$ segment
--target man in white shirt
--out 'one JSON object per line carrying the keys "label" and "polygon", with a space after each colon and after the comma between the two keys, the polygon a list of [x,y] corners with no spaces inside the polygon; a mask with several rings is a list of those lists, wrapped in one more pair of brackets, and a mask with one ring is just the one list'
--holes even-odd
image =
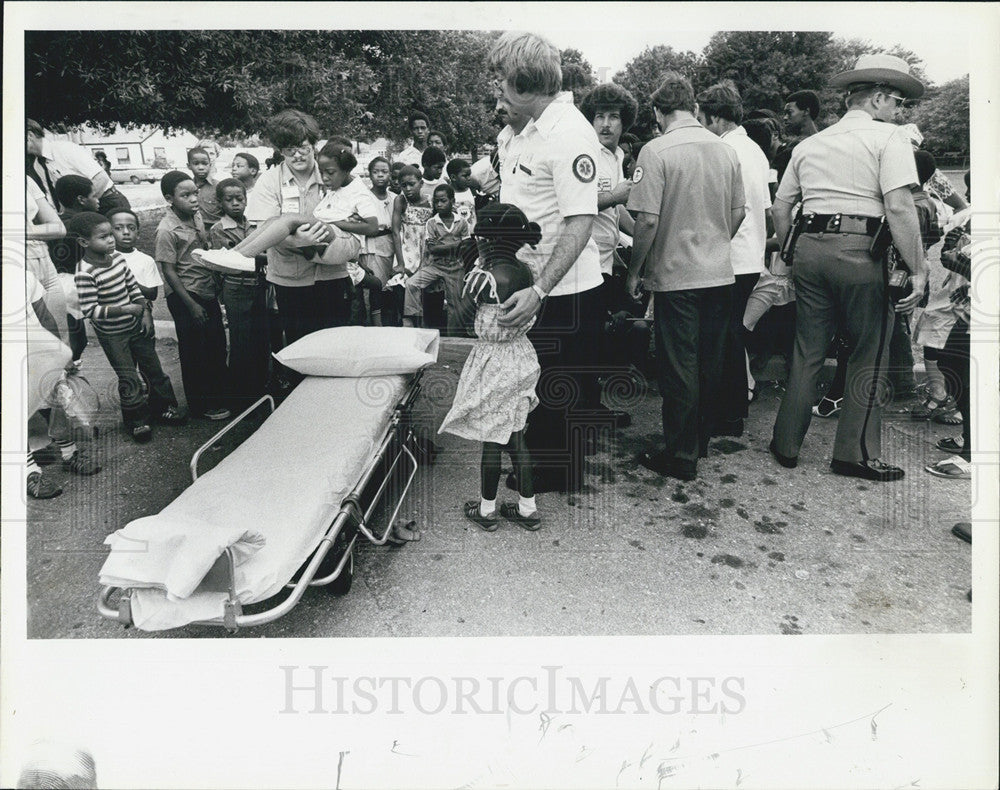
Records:
{"label": "man in white shirt", "polygon": [[499,108],[526,116],[531,120],[511,140],[501,159],[501,201],[513,204],[541,228],[542,239],[535,248],[525,247],[517,255],[528,265],[536,279],[532,287],[519,290],[505,302],[501,325],[520,327],[537,318],[528,336],[535,345],[541,370],[538,388],[539,406],[529,415],[527,439],[534,463],[535,492],[578,490],[583,484],[586,427],[599,403],[599,394],[585,375],[600,337],[600,288],[602,282],[598,249],[591,236],[597,210],[597,161],[600,145],[593,128],[573,104],[571,93],[560,93],[562,82],[559,49],[535,34],[508,32],[499,39],[489,54],[489,67],[496,75],[495,93]]}
{"label": "man in white shirt", "polygon": [[745,339],[742,329],[742,321],[748,300],[764,268],[764,253],[770,219],[769,164],[760,147],[748,137],[745,130],[739,125],[742,119],[742,102],[735,85],[728,80],[713,85],[698,95],[698,120],[707,129],[715,134],[734,149],[739,159],[745,198],[745,217],[731,243],[730,257],[735,277],[732,315],[725,359],[721,389],[726,394],[719,423],[713,430],[714,435],[741,436],[747,412],[749,384],[747,374]]}
{"label": "man in white shirt", "polygon": [[61,176],[73,174],[85,177],[92,181],[99,199],[99,212],[106,214],[113,208],[131,209],[130,202],[117,189],[107,172],[87,148],[66,140],[55,140],[45,135],[44,129],[35,121],[28,119],[26,125],[27,174],[42,190],[53,206],[59,207],[53,186]]}
{"label": "man in white shirt", "polygon": [[[619,144],[622,135],[634,122],[638,108],[637,101],[627,90],[614,83],[605,83],[594,88],[582,100],[580,109],[595,131],[601,144],[597,161],[598,203],[599,212],[594,222],[592,237],[598,248],[603,282],[602,289],[603,302],[601,311],[602,323],[607,316],[609,307],[614,301],[612,274],[615,250],[619,244],[621,231],[631,236],[634,232],[634,221],[624,208],[631,189],[631,180],[624,177],[623,166],[625,155]],[[631,417],[627,412],[609,409],[598,404],[599,414],[619,427],[627,427],[631,422]],[[605,374],[611,366],[611,354],[606,338],[602,338],[600,361]]]}

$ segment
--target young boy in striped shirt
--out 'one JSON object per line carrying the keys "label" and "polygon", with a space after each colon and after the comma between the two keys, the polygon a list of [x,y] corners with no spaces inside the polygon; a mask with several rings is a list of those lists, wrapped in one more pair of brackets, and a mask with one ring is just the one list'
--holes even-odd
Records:
{"label": "young boy in striped shirt", "polygon": [[[163,371],[156,352],[151,306],[143,296],[122,255],[117,252],[111,223],[105,216],[92,212],[80,212],[67,223],[67,233],[82,249],[82,258],[77,267],[75,278],[82,314],[91,321],[97,338],[118,378],[118,388],[125,428],[136,442],[143,443],[152,439],[151,417],[167,424],[182,424],[187,418],[179,408],[169,377]],[[137,367],[148,383],[149,395],[144,394]]]}

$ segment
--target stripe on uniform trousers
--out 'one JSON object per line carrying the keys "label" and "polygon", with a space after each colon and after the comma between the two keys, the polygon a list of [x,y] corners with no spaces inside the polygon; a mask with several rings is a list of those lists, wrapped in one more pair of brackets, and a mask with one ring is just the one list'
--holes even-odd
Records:
{"label": "stripe on uniform trousers", "polygon": [[883,298],[881,304],[879,345],[875,359],[873,376],[866,406],[865,416],[861,426],[860,437],[862,460],[866,462],[870,459],[865,439],[867,428],[873,408],[875,407],[882,367],[883,350],[886,346],[886,337],[888,321],[887,311],[890,305],[888,295],[888,270],[887,263],[883,260],[880,264],[883,282]]}

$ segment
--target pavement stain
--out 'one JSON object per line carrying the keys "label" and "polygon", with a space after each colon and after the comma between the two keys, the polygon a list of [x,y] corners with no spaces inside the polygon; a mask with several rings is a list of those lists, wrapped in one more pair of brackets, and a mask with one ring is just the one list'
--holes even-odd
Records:
{"label": "pavement stain", "polygon": [[671,495],[672,500],[679,503],[687,503],[691,498],[685,493],[683,486],[677,485],[674,491]]}
{"label": "pavement stain", "polygon": [[734,555],[724,553],[713,556],[711,560],[712,564],[724,564],[729,567],[736,568],[741,568],[746,564],[744,560]]}
{"label": "pavement stain", "polygon": [[731,484],[736,482],[738,478],[735,474],[724,474],[720,479],[720,482],[726,484]]}
{"label": "pavement stain", "polygon": [[791,615],[785,615],[782,622],[779,623],[779,628],[782,634],[787,635],[802,635],[802,630],[798,623],[798,617]]}
{"label": "pavement stain", "polygon": [[731,508],[735,506],[735,500],[728,498],[724,498],[719,501],[720,508],[727,508],[725,509]]}
{"label": "pavement stain", "polygon": [[748,512],[743,506],[736,508],[736,512],[738,516],[745,520],[749,520],[750,517]]}
{"label": "pavement stain", "polygon": [[728,439],[721,439],[712,443],[710,447],[725,455],[729,455],[747,449],[747,445]]}
{"label": "pavement stain", "polygon": [[792,509],[800,512],[805,511],[808,509],[803,502],[798,502],[791,505]]}
{"label": "pavement stain", "polygon": [[763,515],[760,520],[754,522],[754,528],[758,533],[779,535],[784,534],[783,528],[787,526],[787,522],[781,521],[772,521],[769,516]]}
{"label": "pavement stain", "polygon": [[778,551],[774,551],[767,554],[770,559],[782,562],[785,560],[785,556],[783,552]]}
{"label": "pavement stain", "polygon": [[768,476],[766,476],[761,479],[761,484],[769,486],[777,486],[779,482]]}
{"label": "pavement stain", "polygon": [[682,528],[682,533],[685,537],[700,540],[705,538],[708,533],[708,529],[706,526],[698,524],[685,524]]}
{"label": "pavement stain", "polygon": [[628,541],[629,545],[641,551],[646,551],[645,547],[642,542],[636,539]]}
{"label": "pavement stain", "polygon": [[682,509],[684,513],[690,516],[701,519],[716,520],[719,514],[718,509],[709,508],[700,503],[690,503],[685,505]]}

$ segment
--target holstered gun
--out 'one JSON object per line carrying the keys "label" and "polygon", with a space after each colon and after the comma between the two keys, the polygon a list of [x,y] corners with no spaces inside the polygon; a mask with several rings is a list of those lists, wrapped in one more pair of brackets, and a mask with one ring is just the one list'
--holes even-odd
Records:
{"label": "holstered gun", "polygon": [[786,265],[792,266],[793,262],[795,246],[804,226],[802,206],[800,206],[789,231],[785,238],[784,242],[780,251],[779,256]]}

